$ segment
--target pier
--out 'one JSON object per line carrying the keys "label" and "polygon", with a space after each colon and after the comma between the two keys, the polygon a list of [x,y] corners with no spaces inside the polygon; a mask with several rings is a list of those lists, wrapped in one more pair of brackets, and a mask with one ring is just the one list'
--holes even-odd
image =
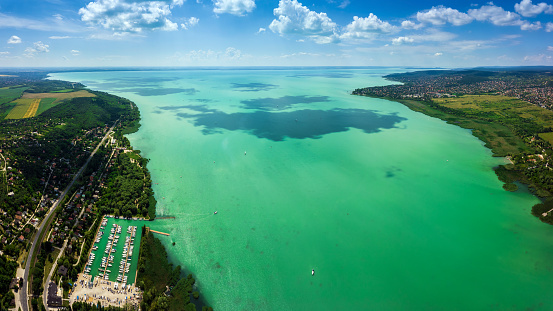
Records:
{"label": "pier", "polygon": [[169,233],[165,233],[158,231],[152,230],[148,227],[146,227],[146,230],[151,232],[154,233],[163,235],[167,236],[171,236],[170,235]]}

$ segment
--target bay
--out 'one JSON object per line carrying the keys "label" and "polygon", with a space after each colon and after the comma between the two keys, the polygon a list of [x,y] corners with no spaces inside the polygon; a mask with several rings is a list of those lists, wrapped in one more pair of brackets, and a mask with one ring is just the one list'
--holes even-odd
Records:
{"label": "bay", "polygon": [[333,309],[398,310],[551,310],[553,302],[547,298],[553,273],[549,263],[553,255],[553,227],[541,223],[530,214],[530,207],[539,201],[527,193],[510,193],[503,190],[491,168],[505,161],[491,157],[491,152],[468,131],[410,110],[398,103],[349,95],[354,88],[389,84],[381,75],[402,70],[395,68],[359,69],[313,68],[275,70],[231,69],[152,71],[69,72],[51,74],[52,78],[81,82],[93,89],[105,91],[134,100],[141,112],[142,126],[137,133],[129,135],[130,142],[148,158],[158,205],[157,216],[175,216],[150,223],[157,230],[170,233],[169,237],[160,237],[167,248],[172,261],[194,274],[201,293],[216,310],[329,310]]}

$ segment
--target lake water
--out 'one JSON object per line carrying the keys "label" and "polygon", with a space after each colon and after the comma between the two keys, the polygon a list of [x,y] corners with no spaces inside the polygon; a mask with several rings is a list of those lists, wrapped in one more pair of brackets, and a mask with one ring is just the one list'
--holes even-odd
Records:
{"label": "lake water", "polygon": [[527,193],[510,193],[503,190],[491,168],[505,160],[491,157],[491,152],[468,131],[410,110],[398,103],[349,95],[354,88],[389,84],[380,76],[403,69],[318,69],[255,70],[201,70],[56,73],[53,78],[82,82],[92,89],[110,92],[134,100],[142,113],[142,128],[128,139],[148,158],[158,204],[157,215],[177,217],[153,222],[151,228],[171,234],[160,238],[168,249],[172,261],[194,274],[201,294],[217,310],[552,310],[553,302],[549,297],[553,278],[553,227],[541,223],[530,214],[530,207],[539,201]]}

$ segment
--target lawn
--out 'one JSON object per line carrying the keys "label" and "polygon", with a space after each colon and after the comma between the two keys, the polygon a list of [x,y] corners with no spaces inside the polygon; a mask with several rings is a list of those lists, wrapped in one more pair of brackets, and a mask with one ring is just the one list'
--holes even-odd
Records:
{"label": "lawn", "polygon": [[60,252],[60,249],[54,248],[51,254],[52,262],[47,259],[45,263],[44,271],[44,278],[43,283],[47,281],[46,280],[50,272],[50,271],[53,267],[53,260],[54,262],[58,256]]}

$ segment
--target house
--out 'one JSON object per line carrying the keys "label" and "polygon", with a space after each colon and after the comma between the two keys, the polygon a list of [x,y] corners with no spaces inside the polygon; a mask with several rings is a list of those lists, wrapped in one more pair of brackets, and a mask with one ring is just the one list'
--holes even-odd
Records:
{"label": "house", "polygon": [[58,275],[68,276],[67,275],[67,268],[65,266],[61,265],[58,269],[57,271]]}
{"label": "house", "polygon": [[23,235],[22,235],[17,239],[21,242],[23,242],[25,239]]}
{"label": "house", "polygon": [[62,306],[62,297],[57,296],[57,287],[56,283],[52,282],[48,285],[48,292],[47,303],[48,307],[58,307]]}
{"label": "house", "polygon": [[18,278],[13,278],[11,281],[10,286],[9,284],[9,289],[11,289],[15,288],[18,284]]}

